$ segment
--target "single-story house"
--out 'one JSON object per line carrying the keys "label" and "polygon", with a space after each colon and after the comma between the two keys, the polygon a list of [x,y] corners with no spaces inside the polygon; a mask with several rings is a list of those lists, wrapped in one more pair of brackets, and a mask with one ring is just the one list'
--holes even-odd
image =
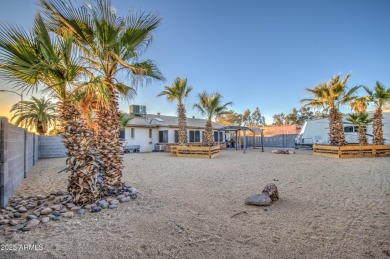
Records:
{"label": "single-story house", "polygon": [[[178,143],[178,117],[174,116],[166,116],[159,114],[154,114],[134,115],[134,118],[127,123],[125,128],[120,137],[125,140],[125,145],[130,146],[139,146],[139,151],[144,152],[159,151],[163,150],[164,145]],[[189,143],[202,143],[203,139],[206,120],[193,117],[191,118],[187,118],[187,135]],[[213,122],[214,136],[214,141],[218,143],[218,134],[219,136],[219,141],[222,142],[226,141],[226,137],[225,132],[218,132],[219,128],[223,127],[223,125]]]}

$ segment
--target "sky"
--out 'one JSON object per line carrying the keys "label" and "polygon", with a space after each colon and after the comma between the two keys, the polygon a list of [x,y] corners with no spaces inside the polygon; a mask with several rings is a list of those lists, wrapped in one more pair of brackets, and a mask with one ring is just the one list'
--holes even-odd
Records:
{"label": "sky", "polygon": [[[186,77],[189,85],[195,88],[185,102],[188,117],[193,116],[202,117],[192,106],[197,102],[197,94],[205,90],[209,92],[219,91],[223,96],[225,102],[234,102],[232,109],[239,113],[259,107],[267,122],[272,124],[272,115],[279,113],[290,113],[293,108],[302,106],[298,100],[309,97],[304,89],[313,87],[319,83],[329,81],[332,76],[340,74],[342,78],[348,73],[353,72],[347,86],[364,85],[372,87],[378,81],[390,88],[390,1],[386,0],[260,0],[214,0],[194,0],[190,1],[174,0],[112,0],[113,5],[120,16],[126,15],[129,10],[158,12],[162,20],[161,24],[154,33],[152,44],[142,58],[155,60],[167,81],[155,82],[137,88],[137,96],[129,103],[121,102],[119,110],[128,111],[129,104],[146,105],[148,113],[160,113],[166,115],[176,115],[176,103],[168,103],[164,97],[156,97],[166,85],[171,85],[176,77]],[[0,20],[30,28],[34,17],[39,8],[37,0],[13,0],[2,2],[0,12]],[[0,115],[9,116],[8,112],[13,104],[20,100],[19,96],[9,93],[0,93]],[[0,81],[0,89],[11,89],[11,86]],[[25,93],[23,99],[29,99]]]}

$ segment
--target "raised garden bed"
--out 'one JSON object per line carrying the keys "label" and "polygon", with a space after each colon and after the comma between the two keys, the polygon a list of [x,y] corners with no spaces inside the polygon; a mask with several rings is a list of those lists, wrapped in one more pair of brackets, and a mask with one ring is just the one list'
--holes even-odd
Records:
{"label": "raised garden bed", "polygon": [[219,145],[215,145],[217,146],[210,146],[212,147],[204,146],[171,146],[170,149],[171,156],[180,157],[184,157],[205,158],[212,158],[216,157],[220,155],[220,151],[221,149]]}
{"label": "raised garden bed", "polygon": [[353,158],[374,157],[386,157],[390,156],[390,145],[369,145],[363,146],[357,145],[335,146],[313,144],[313,153],[314,155],[330,157],[337,158]]}

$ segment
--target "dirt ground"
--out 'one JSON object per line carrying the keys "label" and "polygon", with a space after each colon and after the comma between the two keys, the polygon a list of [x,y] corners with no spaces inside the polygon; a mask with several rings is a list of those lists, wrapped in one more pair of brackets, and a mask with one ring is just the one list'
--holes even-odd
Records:
{"label": "dirt ground", "polygon": [[[28,232],[18,233],[8,237],[0,235],[1,246],[9,244],[19,246],[35,244],[39,249],[19,249],[15,251],[0,250],[0,258],[296,258],[390,258],[390,158],[338,159],[313,156],[310,151],[297,151],[296,155],[272,154],[269,148],[264,151],[249,149],[245,155],[241,151],[229,150],[223,151],[220,157],[212,159],[175,158],[166,153],[134,153],[125,155],[124,182],[138,189],[142,194],[138,199],[125,203],[112,210],[106,209],[99,213],[89,213],[65,220],[40,225]],[[53,191],[66,190],[66,173],[57,174],[64,166],[64,158],[40,160],[16,192],[16,196],[24,195],[47,194]],[[279,190],[280,200],[268,207],[249,206],[243,203],[250,194],[260,193],[265,185],[274,182]]]}

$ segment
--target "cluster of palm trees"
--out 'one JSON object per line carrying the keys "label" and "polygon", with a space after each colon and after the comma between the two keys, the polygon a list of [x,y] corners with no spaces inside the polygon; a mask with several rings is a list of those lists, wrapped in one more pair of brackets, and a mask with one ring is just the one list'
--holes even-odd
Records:
{"label": "cluster of palm trees", "polygon": [[[232,105],[232,102],[223,103],[223,96],[218,91],[210,94],[205,91],[198,94],[199,103],[194,104],[193,107],[197,109],[202,115],[207,117],[205,128],[205,132],[203,141],[203,145],[208,146],[212,146],[214,143],[213,136],[212,119],[218,116],[228,113],[228,106]],[[193,89],[193,87],[187,85],[187,79],[178,77],[174,81],[171,85],[163,87],[165,90],[161,91],[157,96],[165,96],[169,102],[177,101],[178,125],[179,125],[178,136],[178,144],[182,146],[188,144],[187,135],[186,111],[183,103]]]}
{"label": "cluster of palm trees", "polygon": [[[73,197],[75,203],[83,204],[92,202],[108,192],[120,189],[123,184],[121,180],[123,167],[121,145],[118,138],[119,122],[118,99],[119,95],[127,97],[134,93],[135,87],[144,81],[165,80],[158,68],[152,60],[140,60],[141,56],[150,44],[152,39],[152,33],[159,25],[160,19],[156,13],[131,13],[124,17],[118,17],[109,0],[94,0],[87,4],[78,6],[67,0],[40,0],[41,9],[35,18],[32,30],[27,31],[20,27],[4,23],[0,24],[0,73],[1,77],[23,91],[37,90],[41,88],[57,99],[58,119],[61,125],[61,133],[68,157],[66,161],[70,173],[68,191]],[[119,78],[132,78],[132,86],[127,85]],[[90,118],[94,118],[92,124]]]}
{"label": "cluster of palm trees", "polygon": [[[390,88],[385,88],[380,82],[376,82],[373,90],[363,85],[366,95],[360,97],[356,95],[356,91],[362,86],[355,86],[348,90],[346,84],[350,76],[350,73],[342,80],[340,80],[340,75],[332,77],[330,81],[326,83],[320,83],[311,89],[307,87],[306,91],[314,97],[300,100],[305,106],[315,108],[321,108],[329,113],[329,126],[330,132],[329,134],[330,144],[336,146],[346,145],[342,120],[342,114],[339,109],[341,105],[349,104],[354,112],[350,114],[348,120],[358,126],[359,140],[360,145],[368,145],[364,127],[373,121],[373,145],[383,145],[382,114],[382,108],[385,102],[390,100]],[[367,112],[367,106],[372,102],[376,108],[372,119]]]}

